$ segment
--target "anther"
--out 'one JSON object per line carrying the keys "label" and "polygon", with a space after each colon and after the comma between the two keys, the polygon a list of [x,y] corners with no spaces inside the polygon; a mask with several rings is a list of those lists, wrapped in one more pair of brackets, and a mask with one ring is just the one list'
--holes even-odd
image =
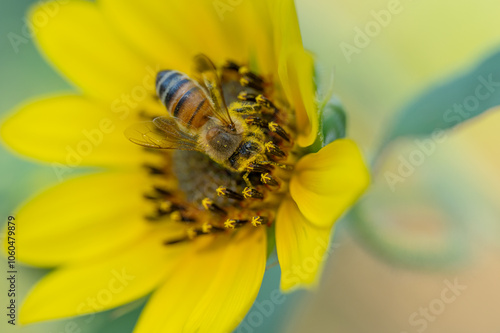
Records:
{"label": "anther", "polygon": [[154,215],[147,215],[144,217],[147,221],[152,222],[157,222],[161,220],[162,216],[158,214]]}
{"label": "anther", "polygon": [[278,182],[268,173],[262,173],[261,175],[261,179],[262,183],[267,184],[265,185],[277,186],[278,184]]}
{"label": "anther", "polygon": [[252,72],[251,72],[249,68],[245,66],[243,66],[239,68],[239,72],[242,76],[246,76],[252,80],[253,81],[261,85],[264,81],[261,77],[256,74]]}
{"label": "anther", "polygon": [[198,235],[198,234],[197,230],[193,227],[189,228],[188,228],[186,232],[187,232],[187,234],[188,238],[192,240],[193,239]]}
{"label": "anther", "polygon": [[258,172],[263,173],[268,172],[273,168],[269,166],[257,163],[250,163],[246,168],[247,171],[252,172]]}
{"label": "anther", "polygon": [[227,228],[223,228],[215,225],[211,225],[211,229],[212,233],[225,231],[226,229]]}
{"label": "anther", "polygon": [[165,173],[166,172],[162,169],[148,164],[143,165],[143,167],[147,169],[149,173],[149,174],[154,175],[164,175]]}
{"label": "anther", "polygon": [[254,189],[253,189],[249,187],[245,187],[245,188],[242,192],[245,199],[251,198],[256,199],[263,199],[263,194]]}
{"label": "anther", "polygon": [[171,221],[172,220],[177,222],[181,222],[182,220],[182,215],[179,211],[175,211],[170,214]]}
{"label": "anther", "polygon": [[249,93],[245,91],[241,91],[238,96],[238,99],[241,100],[245,101],[256,102],[256,97],[257,95]]}
{"label": "anther", "polygon": [[208,198],[204,198],[202,201],[202,204],[205,209],[210,211],[222,214],[226,214],[226,211],[218,206],[212,200]]}
{"label": "anther", "polygon": [[220,186],[216,191],[218,196],[221,196],[236,200],[240,200],[238,201],[244,200],[244,197],[238,193],[229,189],[225,188],[227,187]]}
{"label": "anther", "polygon": [[168,201],[161,201],[158,208],[159,210],[159,212],[166,214],[172,211],[173,206],[172,202]]}
{"label": "anther", "polygon": [[210,233],[211,229],[212,229],[212,225],[206,222],[202,225],[202,232],[206,234],[206,233]]}
{"label": "anther", "polygon": [[268,142],[264,144],[267,152],[273,155],[280,157],[285,157],[286,155],[278,146],[271,141]]}
{"label": "anther", "polygon": [[188,238],[187,237],[183,237],[181,238],[175,239],[164,241],[163,245],[173,245],[188,240]]}
{"label": "anther", "polygon": [[175,210],[179,210],[178,206],[169,201],[161,201],[157,202],[158,205],[154,214],[148,215],[144,217],[149,221],[155,222],[160,220],[165,216],[172,213]]}
{"label": "anther", "polygon": [[195,219],[185,216],[179,211],[175,211],[170,214],[170,217],[173,221],[178,222],[186,222],[190,223],[195,222]]}
{"label": "anther", "polygon": [[233,229],[236,227],[238,227],[248,222],[248,220],[247,220],[228,219],[224,222],[224,227],[229,229]]}
{"label": "anther", "polygon": [[271,122],[267,124],[267,125],[270,131],[275,133],[282,137],[282,138],[288,142],[290,142],[290,138],[288,134],[281,126],[274,122]]}
{"label": "anther", "polygon": [[234,229],[235,227],[236,220],[232,219],[227,219],[224,223],[225,228],[229,228]]}
{"label": "anther", "polygon": [[169,191],[162,188],[158,187],[155,186],[152,191],[149,192],[144,194],[143,196],[145,199],[152,200],[157,200],[162,199],[167,196],[171,195],[171,193]]}
{"label": "anther", "polygon": [[258,91],[263,91],[263,87],[262,84],[253,80],[248,76],[245,76],[241,78],[240,81],[241,86],[246,87],[248,87],[254,89]]}
{"label": "anther", "polygon": [[168,196],[171,195],[171,192],[163,188],[155,186],[154,189],[157,193],[164,196]]}
{"label": "anther", "polygon": [[256,97],[256,102],[265,106],[266,108],[271,109],[275,112],[278,112],[278,110],[276,106],[267,98],[261,94],[257,96]]}
{"label": "anther", "polygon": [[224,64],[223,68],[229,70],[239,71],[240,67],[239,65],[229,60]]}
{"label": "anther", "polygon": [[251,224],[255,227],[262,225],[262,224],[267,222],[267,218],[259,216],[254,216],[253,218],[252,216]]}
{"label": "anther", "polygon": [[146,199],[155,201],[159,199],[160,199],[157,194],[153,192],[154,193],[149,192],[151,193],[145,193],[144,192],[143,197]]}

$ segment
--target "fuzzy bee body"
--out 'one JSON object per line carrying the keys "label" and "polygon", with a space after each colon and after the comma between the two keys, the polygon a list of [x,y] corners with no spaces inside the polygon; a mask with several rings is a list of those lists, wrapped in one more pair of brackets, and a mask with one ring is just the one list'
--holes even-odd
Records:
{"label": "fuzzy bee body", "polygon": [[259,128],[249,129],[254,131],[248,132],[242,140],[240,144],[234,152],[228,158],[226,163],[230,169],[237,171],[242,171],[246,169],[250,163],[254,162],[255,158],[263,154],[265,149],[263,143],[264,137]]}

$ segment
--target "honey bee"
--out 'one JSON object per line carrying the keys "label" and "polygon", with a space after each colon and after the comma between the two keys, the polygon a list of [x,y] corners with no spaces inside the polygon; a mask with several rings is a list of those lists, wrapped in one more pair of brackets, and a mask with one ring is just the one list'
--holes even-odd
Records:
{"label": "honey bee", "polygon": [[[125,133],[128,139],[134,143],[149,148],[187,150],[196,151],[206,154],[213,160],[232,172],[245,173],[243,177],[249,187],[248,173],[253,172],[258,172],[263,169],[265,165],[280,165],[267,157],[269,154],[278,157],[285,157],[284,153],[271,141],[266,142],[266,136],[259,123],[254,117],[250,122],[248,115],[244,116],[241,111],[232,107],[227,108],[219,75],[215,66],[209,58],[204,55],[199,55],[194,58],[194,79],[181,72],[173,70],[167,70],[159,72],[156,79],[156,91],[161,101],[166,107],[171,116],[159,116],[152,120],[135,124],[128,128]],[[288,141],[288,137],[282,128],[275,124],[270,128]],[[264,127],[268,126],[267,122]]]}

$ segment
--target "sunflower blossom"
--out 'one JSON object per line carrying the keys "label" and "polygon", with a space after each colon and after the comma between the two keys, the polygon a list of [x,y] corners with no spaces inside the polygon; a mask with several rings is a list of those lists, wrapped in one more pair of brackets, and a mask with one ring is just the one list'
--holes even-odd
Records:
{"label": "sunflower blossom", "polygon": [[[88,314],[117,307],[151,294],[134,332],[231,332],[243,318],[257,296],[263,278],[268,251],[275,244],[282,274],[280,287],[284,292],[317,284],[334,222],[351,206],[368,184],[368,173],[355,142],[339,138],[312,154],[309,147],[318,140],[319,116],[313,79],[313,58],[303,47],[293,1],[211,1],[103,0],[92,2],[74,0],[57,5],[59,13],[37,31],[36,41],[42,53],[80,92],[47,97],[25,104],[1,125],[2,140],[15,152],[51,164],[59,178],[68,179],[32,199],[18,210],[16,220],[23,232],[18,240],[19,260],[35,266],[55,268],[32,289],[21,307],[20,320],[24,323]],[[99,167],[99,172],[71,178],[75,167]],[[41,3],[29,13],[34,26],[48,3]]]}

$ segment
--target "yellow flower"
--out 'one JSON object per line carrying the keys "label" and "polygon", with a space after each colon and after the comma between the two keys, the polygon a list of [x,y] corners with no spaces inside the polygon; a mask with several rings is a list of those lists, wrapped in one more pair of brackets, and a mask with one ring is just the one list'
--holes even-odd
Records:
{"label": "yellow flower", "polygon": [[[37,43],[44,54],[80,91],[37,100],[22,107],[2,125],[1,134],[6,144],[19,153],[51,164],[59,177],[67,178],[77,166],[101,167],[97,173],[71,178],[39,195],[20,208],[15,218],[23,232],[18,240],[19,260],[32,265],[57,268],[39,282],[29,294],[21,309],[20,320],[25,323],[92,313],[122,305],[152,293],[134,332],[229,332],[239,323],[254,301],[263,277],[267,255],[267,228],[275,225],[275,240],[282,274],[281,287],[283,291],[316,284],[335,220],[356,200],[368,183],[368,173],[356,145],[348,139],[338,139],[314,153],[304,155],[307,147],[315,142],[319,126],[313,78],[313,58],[303,49],[293,1],[192,1],[188,3],[169,1],[100,0],[96,3],[76,0],[66,3],[52,2],[59,12],[37,31]],[[295,144],[291,146],[282,138],[274,145],[265,145],[269,153],[284,149],[294,170],[276,168],[261,172],[255,188],[244,188],[240,174],[223,172],[215,162],[192,155],[149,151],[131,143],[124,136],[125,129],[144,118],[168,114],[155,96],[154,80],[157,72],[167,68],[189,74],[193,56],[204,53],[220,68],[228,60],[245,67],[234,75],[244,78],[249,68],[265,80],[263,108],[273,109]],[[36,27],[37,18],[46,15],[46,2],[31,10],[30,18]],[[265,138],[274,137],[277,124],[272,124]],[[254,198],[254,190],[264,199]],[[204,196],[208,188],[213,195]]]}

